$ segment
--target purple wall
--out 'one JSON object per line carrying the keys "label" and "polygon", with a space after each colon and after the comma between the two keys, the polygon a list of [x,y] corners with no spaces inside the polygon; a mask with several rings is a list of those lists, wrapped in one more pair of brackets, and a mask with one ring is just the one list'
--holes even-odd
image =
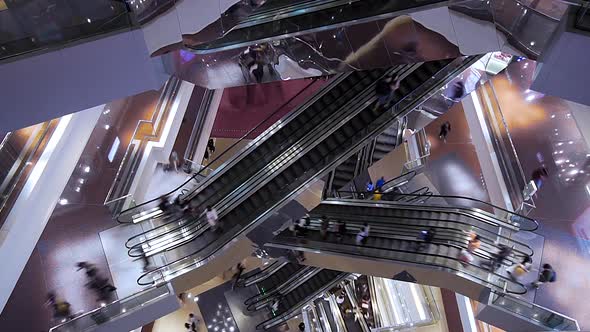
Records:
{"label": "purple wall", "polygon": [[13,62],[0,65],[0,100],[2,101],[0,113],[0,132],[12,130],[106,103],[113,100],[154,89],[159,89],[168,76],[163,70],[160,59],[150,59],[141,30],[134,30],[78,45]]}
{"label": "purple wall", "polygon": [[588,74],[588,68],[590,68],[590,33],[576,30],[572,26],[575,19],[575,11],[568,10],[567,19],[563,19],[551,40],[550,45],[542,54],[540,61],[543,65],[537,65],[534,81],[531,87],[533,90],[586,105],[590,105],[590,95],[587,88],[590,84],[590,77]]}

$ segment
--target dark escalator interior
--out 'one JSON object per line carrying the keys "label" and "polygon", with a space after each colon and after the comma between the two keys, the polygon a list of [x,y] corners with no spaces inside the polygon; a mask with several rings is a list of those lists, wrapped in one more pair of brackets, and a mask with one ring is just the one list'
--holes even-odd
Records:
{"label": "dark escalator interior", "polygon": [[267,278],[257,283],[257,285],[261,293],[266,293],[287,281],[292,277],[299,271],[305,267],[295,263],[288,263],[282,268],[278,271]]}
{"label": "dark escalator interior", "polygon": [[[370,140],[389,127],[398,117],[403,116],[421,102],[432,91],[437,89],[457,73],[475,61],[478,57],[467,57],[455,60],[446,60],[403,66],[391,69],[356,72],[339,76],[336,82],[263,134],[235,157],[219,168],[198,187],[182,198],[189,202],[194,211],[203,211],[206,206],[213,206],[217,209],[224,231],[214,235],[203,217],[186,212],[180,220],[140,234],[129,240],[128,247],[137,254],[141,251],[151,254],[162,253],[170,254],[167,264],[144,274],[138,281],[142,285],[152,284],[164,275],[168,276],[181,270],[197,261],[204,261],[239,235],[257,225],[274,210],[294,197],[297,192],[316,177],[321,175],[364,146]],[[386,112],[375,104],[374,86],[376,81],[386,75],[398,75],[402,78],[400,87],[394,94],[391,109]],[[148,210],[158,203],[154,200],[143,204],[122,214],[121,218],[129,220],[144,209]],[[199,242],[192,240],[202,238]]]}

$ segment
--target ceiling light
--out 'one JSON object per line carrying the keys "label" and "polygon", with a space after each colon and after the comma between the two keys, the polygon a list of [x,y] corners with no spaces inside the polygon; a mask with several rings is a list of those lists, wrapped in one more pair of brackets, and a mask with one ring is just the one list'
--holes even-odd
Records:
{"label": "ceiling light", "polygon": [[91,23],[92,22],[90,18],[88,18],[85,20],[89,23]]}
{"label": "ceiling light", "polygon": [[58,202],[59,204],[63,206],[64,205],[68,204],[68,200],[64,198],[61,198]]}
{"label": "ceiling light", "polygon": [[103,127],[107,130],[110,128],[110,124],[109,126],[108,124]]}
{"label": "ceiling light", "polygon": [[90,166],[86,166],[85,165],[84,170],[85,173],[89,173],[90,171]]}

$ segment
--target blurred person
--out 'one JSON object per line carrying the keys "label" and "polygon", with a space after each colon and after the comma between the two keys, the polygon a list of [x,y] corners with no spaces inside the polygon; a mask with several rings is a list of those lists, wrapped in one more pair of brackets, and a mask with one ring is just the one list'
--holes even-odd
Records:
{"label": "blurred person", "polygon": [[143,247],[144,246],[140,246],[141,253],[141,258],[143,266],[142,267],[143,271],[146,272],[148,271],[151,265],[151,264],[147,255]]}
{"label": "blurred person", "polygon": [[535,184],[538,190],[542,187],[545,181],[548,177],[548,172],[546,168],[544,167],[539,167],[534,170],[531,175],[531,179]]}
{"label": "blurred person", "polygon": [[208,139],[207,148],[210,152],[212,156],[214,154],[216,149],[215,142],[213,138]]}
{"label": "blurred person", "polygon": [[382,198],[382,194],[380,190],[378,189],[377,188],[374,192],[373,196],[373,200],[376,201],[380,201]]}
{"label": "blurred person", "polygon": [[366,185],[366,190],[368,193],[372,193],[375,189],[375,186],[372,181],[369,181]]}
{"label": "blurred person", "polygon": [[422,230],[419,234],[417,238],[417,239],[421,241],[422,242],[418,242],[417,249],[418,250],[420,251],[429,246],[431,242],[432,242],[434,238],[436,233],[436,229],[432,227],[427,230]]}
{"label": "blurred person", "polygon": [[346,224],[342,221],[337,219],[335,229],[338,243],[339,242],[342,242],[344,235],[345,237],[346,231]]}
{"label": "blurred person", "polygon": [[[190,313],[188,318],[188,322],[189,326],[191,329],[191,331],[196,332],[197,330],[197,325],[199,321],[195,316],[194,313]],[[186,328],[186,325],[185,326]]]}
{"label": "blurred person", "polygon": [[385,184],[385,180],[383,176],[382,176],[377,180],[376,185],[376,190],[380,191],[384,191],[382,189]]}
{"label": "blurred person", "polygon": [[322,218],[320,230],[320,234],[322,239],[324,240],[327,238],[329,227],[330,224],[329,219],[327,216],[323,215]]}
{"label": "blurred person", "polygon": [[215,232],[222,229],[221,225],[219,224],[219,220],[218,215],[216,209],[212,208],[211,206],[207,206],[205,212],[207,221],[211,228],[213,232]]}
{"label": "blurred person", "polygon": [[236,271],[234,274],[232,278],[234,281],[232,286],[232,290],[235,289],[235,285],[236,286],[238,281],[245,269],[245,267],[242,262],[240,262],[236,265],[235,269]]}
{"label": "blurred person", "polygon": [[272,302],[271,306],[271,310],[274,312],[277,312],[279,308],[280,300],[278,297]]}
{"label": "blurred person", "polygon": [[304,322],[300,322],[298,326],[298,330],[301,332],[305,332],[305,324]]}
{"label": "blurred person", "polygon": [[498,251],[492,255],[492,256],[488,264],[490,272],[495,272],[502,264],[508,257],[512,252],[512,248],[502,244],[498,244]]}
{"label": "blurred person", "polygon": [[197,331],[190,325],[192,324],[186,323],[185,322],[184,326],[186,330],[184,330],[188,332],[192,332]]}
{"label": "blurred person", "polygon": [[447,94],[448,99],[454,103],[460,101],[465,94],[465,87],[464,82],[460,81],[456,81],[458,82],[453,83],[452,87],[449,90]]}
{"label": "blurred person", "polygon": [[538,288],[541,285],[545,283],[552,283],[556,281],[556,273],[552,267],[551,265],[546,263],[542,266],[542,270],[539,275],[537,281],[531,283],[531,284],[534,288]]}
{"label": "blurred person", "polygon": [[54,292],[49,292],[47,295],[47,299],[45,305],[51,309],[53,314],[53,318],[57,320],[72,319],[73,317],[71,310],[71,305],[67,301],[58,299]]}
{"label": "blurred person", "polygon": [[471,232],[469,236],[468,244],[467,245],[467,249],[462,249],[459,255],[459,259],[464,263],[473,263],[474,259],[475,259],[473,255],[476,250],[480,248],[481,244],[481,240],[479,234],[478,236],[475,232]]}
{"label": "blurred person", "polygon": [[178,169],[180,165],[180,162],[178,154],[176,151],[172,151],[172,152],[169,159],[169,168],[175,170],[173,171],[178,172]]}
{"label": "blurred person", "polygon": [[517,263],[513,264],[506,270],[512,280],[517,281],[522,277],[526,275],[529,271],[529,269],[532,264],[532,260],[529,255],[525,255],[520,263]]}
{"label": "blurred person", "polygon": [[386,76],[386,77],[378,81],[375,87],[375,93],[377,97],[377,101],[375,109],[381,108],[382,107],[386,107],[391,101],[394,95],[394,92],[398,89],[400,85],[400,81],[398,77],[393,78],[392,76]]}
{"label": "blurred person", "polygon": [[163,212],[161,213],[166,213],[170,211],[171,203],[170,205],[169,197],[168,195],[164,195],[160,197],[160,202],[159,200],[158,208]]}
{"label": "blurred person", "polygon": [[448,135],[451,131],[451,125],[449,121],[446,121],[441,125],[439,135],[439,139],[443,140],[446,144],[447,137]]}
{"label": "blurred person", "polygon": [[359,231],[356,236],[356,244],[359,245],[364,245],[366,242],[370,234],[370,226],[365,222],[363,226]]}

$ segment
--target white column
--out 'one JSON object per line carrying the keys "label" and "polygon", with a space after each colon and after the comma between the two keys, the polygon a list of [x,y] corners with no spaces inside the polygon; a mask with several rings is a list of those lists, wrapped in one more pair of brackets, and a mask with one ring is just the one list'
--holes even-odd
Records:
{"label": "white column", "polygon": [[0,311],[4,308],[58,201],[70,177],[73,172],[104,107],[104,104],[91,109],[62,117],[43,152],[30,174],[0,231],[0,260],[4,266],[0,275]]}

